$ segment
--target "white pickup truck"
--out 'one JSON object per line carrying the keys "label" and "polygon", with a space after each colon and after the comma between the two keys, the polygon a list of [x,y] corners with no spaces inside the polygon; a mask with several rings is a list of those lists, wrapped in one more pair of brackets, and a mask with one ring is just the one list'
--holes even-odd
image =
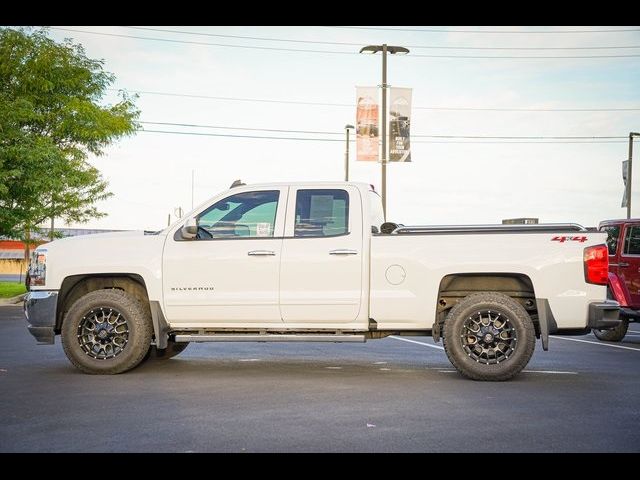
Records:
{"label": "white pickup truck", "polygon": [[33,254],[30,269],[30,290],[23,304],[30,331],[40,343],[52,344],[59,333],[67,356],[74,365],[88,374],[113,374],[129,371],[150,355],[169,357],[178,354],[189,342],[258,341],[362,342],[392,335],[430,335],[443,341],[447,356],[461,374],[475,380],[507,380],[522,370],[531,358],[538,337],[546,351],[549,334],[585,334],[592,328],[609,328],[618,325],[618,303],[606,300],[608,261],[605,233],[591,232],[576,224],[408,227],[384,221],[380,198],[370,185],[350,182],[278,183],[246,185],[234,181],[233,187],[195,208],[190,214],[160,232],[122,232],[61,239],[38,247]]}

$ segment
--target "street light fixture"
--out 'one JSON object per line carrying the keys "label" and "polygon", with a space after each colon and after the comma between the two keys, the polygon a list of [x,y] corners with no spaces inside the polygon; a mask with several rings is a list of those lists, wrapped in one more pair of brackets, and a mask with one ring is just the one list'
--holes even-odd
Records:
{"label": "street light fixture", "polygon": [[361,48],[360,53],[374,54],[378,52],[382,52],[382,137],[382,154],[381,165],[382,179],[381,193],[383,208],[383,213],[386,221],[386,168],[387,160],[386,156],[387,138],[386,109],[386,89],[388,88],[387,81],[387,53],[394,54],[406,54],[410,52],[407,48],[400,46],[392,46],[385,44],[380,45],[369,45]]}
{"label": "street light fixture", "polygon": [[352,125],[348,124],[343,128],[345,128],[346,136],[345,160],[345,181],[349,182],[349,131],[350,129],[354,129],[356,128]]}

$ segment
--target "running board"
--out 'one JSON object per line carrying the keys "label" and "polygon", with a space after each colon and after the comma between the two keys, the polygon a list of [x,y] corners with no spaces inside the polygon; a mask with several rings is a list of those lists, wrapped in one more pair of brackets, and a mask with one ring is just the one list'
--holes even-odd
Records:
{"label": "running board", "polygon": [[175,342],[355,342],[364,343],[366,340],[365,335],[342,335],[332,334],[328,335],[306,334],[177,334],[175,337]]}

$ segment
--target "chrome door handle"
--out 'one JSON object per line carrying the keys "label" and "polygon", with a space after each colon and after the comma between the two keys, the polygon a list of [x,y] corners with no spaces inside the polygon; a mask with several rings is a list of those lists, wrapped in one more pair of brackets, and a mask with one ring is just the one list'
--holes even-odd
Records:
{"label": "chrome door handle", "polygon": [[357,255],[358,252],[356,250],[348,249],[335,249],[335,250],[328,251],[330,255]]}
{"label": "chrome door handle", "polygon": [[629,265],[630,264],[625,262],[621,262],[617,265],[620,267],[628,267]]}
{"label": "chrome door handle", "polygon": [[249,251],[248,254],[250,256],[275,256],[275,252],[270,250],[252,250],[254,251]]}

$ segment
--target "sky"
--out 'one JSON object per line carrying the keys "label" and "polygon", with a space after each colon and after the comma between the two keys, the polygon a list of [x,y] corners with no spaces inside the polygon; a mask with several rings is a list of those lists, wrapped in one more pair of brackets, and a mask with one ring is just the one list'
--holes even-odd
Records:
{"label": "sky", "polygon": [[[413,89],[412,163],[392,163],[387,166],[387,220],[405,224],[459,224],[500,223],[503,218],[536,217],[542,222],[576,222],[590,227],[605,219],[625,217],[621,161],[628,157],[628,132],[640,132],[640,27],[621,27],[398,27],[343,28],[329,27],[222,27],[172,26],[155,27],[62,26],[49,28],[50,37],[59,41],[67,37],[84,46],[88,57],[104,60],[104,68],[117,76],[103,102],[115,102],[118,88],[139,93],[140,121],[226,127],[210,128],[142,123],[144,130],[110,145],[101,156],[88,159],[102,172],[114,196],[98,205],[108,216],[76,227],[115,229],[162,229],[179,206],[187,213],[192,207],[192,170],[194,207],[227,188],[236,178],[248,183],[342,180],[344,176],[344,125],[355,123],[355,87],[381,85],[381,55],[358,55],[361,46],[384,43],[408,47],[408,56],[388,56],[388,84]],[[379,163],[357,162],[351,145],[350,180],[372,183],[380,191]],[[463,139],[467,136],[496,137],[623,137],[598,141],[568,140]],[[640,170],[634,171],[632,214],[640,217]],[[332,140],[260,139],[210,134],[307,138]],[[245,129],[268,129],[331,132],[322,134],[275,132]],[[640,169],[640,143],[637,139],[634,160]],[[148,130],[195,133],[207,135],[156,133]],[[443,135],[457,138],[422,137],[418,135]],[[591,58],[524,58],[534,56]],[[604,33],[592,30],[631,30]]]}

